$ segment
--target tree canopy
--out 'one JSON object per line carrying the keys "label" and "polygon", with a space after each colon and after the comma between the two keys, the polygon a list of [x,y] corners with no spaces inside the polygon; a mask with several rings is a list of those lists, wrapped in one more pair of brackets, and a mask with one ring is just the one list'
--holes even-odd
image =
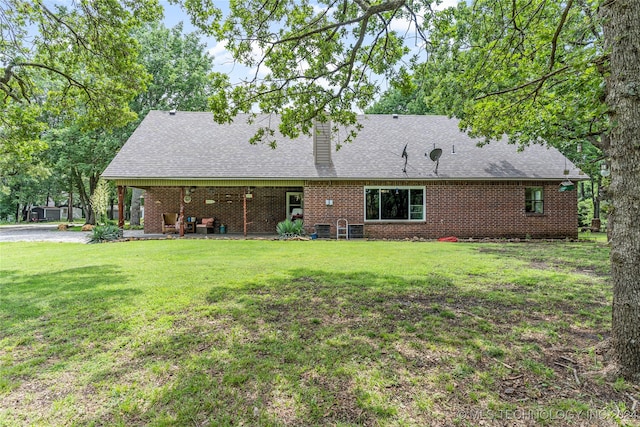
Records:
{"label": "tree canopy", "polygon": [[[113,2],[108,0],[78,1],[70,7],[63,4],[48,6],[43,1],[1,0],[0,7],[2,37],[0,41],[0,49],[2,53],[0,75],[0,90],[3,95],[0,106],[4,108],[13,103],[29,104],[44,96],[49,111],[63,111],[74,107],[76,102],[82,102],[86,109],[83,115],[88,126],[103,126],[107,123],[120,124],[128,118],[128,102],[149,80],[149,76],[136,60],[138,45],[130,31],[143,23],[160,19],[162,10],[154,0]],[[41,82],[46,75],[46,86]]]}
{"label": "tree canopy", "polygon": [[376,79],[381,75],[391,76],[394,66],[409,50],[403,43],[404,34],[391,29],[393,20],[402,19],[418,23],[418,13],[431,10],[429,3],[388,0],[383,2],[323,0],[319,1],[255,1],[230,1],[227,17],[216,7],[207,7],[205,12],[193,2],[185,1],[181,2],[196,24],[205,32],[226,43],[235,60],[249,67],[253,72],[240,84],[233,85],[226,74],[216,74],[216,85],[219,89],[211,99],[211,107],[217,121],[228,121],[239,112],[252,113],[257,109],[262,112],[282,114],[282,123],[279,130],[285,135],[295,137],[301,132],[310,133],[312,118],[330,118],[333,122],[348,125],[356,124],[354,109],[364,109],[373,101],[376,91]]}
{"label": "tree canopy", "polygon": [[5,214],[14,209],[6,205],[29,204],[43,199],[21,189],[34,180],[39,180],[49,189],[57,179],[55,187],[66,192],[77,191],[88,222],[94,222],[90,201],[102,171],[124,143],[142,117],[151,109],[179,108],[185,110],[205,110],[210,92],[212,60],[197,34],[182,34],[182,24],[170,30],[158,23],[163,12],[157,1],[134,2],[81,1],[70,4],[37,1],[0,0],[0,23],[2,30],[0,68],[0,191],[5,194],[1,211]]}
{"label": "tree canopy", "polygon": [[113,129],[105,126],[89,130],[83,129],[79,123],[69,119],[70,125],[60,124],[52,128],[45,137],[50,145],[49,156],[55,169],[59,175],[68,176],[74,184],[87,214],[87,222],[94,223],[96,219],[91,204],[92,196],[99,183],[100,175],[145,115],[152,109],[168,109],[177,108],[182,110],[201,111],[207,108],[207,97],[211,91],[209,83],[212,66],[212,59],[196,34],[183,34],[181,24],[170,30],[158,23],[151,23],[136,30],[133,35],[139,46],[139,54],[135,61],[152,77],[146,89],[137,94],[128,107],[138,118],[126,126]]}
{"label": "tree canopy", "polygon": [[74,121],[86,129],[122,126],[136,117],[129,107],[129,101],[149,83],[150,76],[136,59],[139,46],[130,31],[146,22],[161,18],[162,9],[155,0],[113,2],[109,0],[81,0],[68,5],[26,0],[0,0],[0,157],[1,177],[9,176],[30,162],[33,155],[47,146],[41,139],[48,122],[62,116]]}

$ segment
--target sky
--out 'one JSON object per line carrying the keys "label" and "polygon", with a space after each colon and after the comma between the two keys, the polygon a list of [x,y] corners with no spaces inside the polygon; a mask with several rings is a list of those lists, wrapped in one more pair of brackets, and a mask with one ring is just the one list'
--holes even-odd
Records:
{"label": "sky", "polygon": [[[210,37],[208,38],[202,37],[202,41],[206,44],[209,53],[214,59],[214,63],[215,71],[223,72],[229,75],[232,82],[238,82],[253,75],[255,71],[233,63],[231,56],[225,47],[225,41],[219,41]],[[184,24],[184,32],[190,33],[196,30],[190,22],[186,13],[178,6],[170,4],[168,0],[159,0],[165,11],[164,25],[170,28],[181,22]],[[407,31],[409,24],[406,22],[397,22],[392,26],[400,33],[414,34],[414,31]],[[455,6],[459,0],[444,0],[435,8],[440,10],[448,7]],[[214,0],[214,3],[224,12],[228,10],[228,1],[224,0]],[[411,48],[411,42],[408,40],[407,45]],[[383,89],[386,85],[382,81]]]}

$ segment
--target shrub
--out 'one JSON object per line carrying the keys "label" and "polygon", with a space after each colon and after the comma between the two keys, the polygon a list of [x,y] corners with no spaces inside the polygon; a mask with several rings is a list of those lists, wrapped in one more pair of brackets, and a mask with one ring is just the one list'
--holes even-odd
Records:
{"label": "shrub", "polygon": [[304,234],[303,220],[298,219],[294,221],[287,219],[277,224],[276,229],[278,235],[282,238],[287,238],[291,237],[300,236]]}
{"label": "shrub", "polygon": [[583,227],[584,226],[589,226],[594,216],[593,211],[593,203],[592,199],[585,199],[578,202],[579,226]]}
{"label": "shrub", "polygon": [[102,226],[97,226],[93,228],[92,232],[88,238],[88,243],[102,243],[116,240],[121,237],[120,230],[117,226],[111,225],[106,225]]}
{"label": "shrub", "polygon": [[103,224],[106,223],[107,217],[107,210],[109,202],[109,197],[110,191],[109,184],[105,179],[100,179],[95,189],[93,194],[90,199],[91,204],[93,208],[98,222]]}

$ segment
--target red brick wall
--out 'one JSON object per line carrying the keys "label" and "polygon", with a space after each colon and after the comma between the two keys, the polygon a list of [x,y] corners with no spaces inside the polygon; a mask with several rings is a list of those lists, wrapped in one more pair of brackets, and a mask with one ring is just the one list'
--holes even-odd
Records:
{"label": "red brick wall", "polygon": [[[312,233],[314,224],[331,224],[331,235],[335,237],[335,223],[340,218],[346,218],[352,224],[364,224],[365,237],[397,239],[419,237],[432,239],[447,236],[483,238],[488,237],[550,237],[554,238],[577,237],[578,220],[576,191],[558,192],[558,183],[536,182],[470,182],[460,181],[422,182],[389,182],[381,183],[360,181],[356,182],[308,182],[304,189],[304,221],[306,230]],[[421,222],[364,222],[364,189],[364,185],[379,186],[426,186],[426,220]],[[244,187],[199,187],[192,195],[192,202],[185,205],[185,216],[208,217],[216,217],[216,225],[225,224],[229,233],[243,233],[243,201]],[[298,188],[257,187],[252,189],[253,198],[247,201],[248,233],[275,233],[275,225],[286,217],[286,192],[302,190]],[[145,196],[145,233],[161,233],[161,213],[166,212],[179,212],[180,188],[155,187],[147,190]],[[525,187],[540,186],[544,188],[544,215],[533,215],[525,213]],[[326,200],[333,200],[333,206],[327,206]],[[214,200],[215,204],[206,204],[204,200]]]}
{"label": "red brick wall", "polygon": [[[199,219],[203,217],[216,217],[216,234],[221,224],[225,224],[227,233],[243,233],[244,229],[243,206],[243,197],[246,187],[198,187],[191,195],[192,201],[185,205],[184,217],[195,216]],[[303,190],[298,187],[287,188],[283,187],[254,187],[251,191],[253,197],[247,200],[247,233],[275,233],[276,224],[286,218],[286,192]],[[161,214],[167,212],[174,212],[179,213],[180,205],[180,188],[160,187],[148,188],[145,194],[145,217],[144,221],[145,233],[161,233]],[[205,200],[213,200],[214,204],[207,204]]]}
{"label": "red brick wall", "polygon": [[[305,226],[311,231],[316,223],[331,225],[331,234],[335,236],[335,225],[338,218],[345,218],[352,224],[364,224],[365,237],[398,239],[415,237],[434,238],[449,236],[482,238],[487,237],[551,237],[556,238],[577,237],[578,218],[576,191],[559,193],[558,188],[559,183],[529,182],[452,182],[428,182],[420,184],[413,182],[389,182],[381,184],[370,182],[356,182],[348,184],[310,183],[305,187]],[[426,185],[426,219],[422,222],[364,222],[364,185],[381,186]],[[525,214],[525,187],[540,186],[544,188],[544,215]],[[334,200],[333,206],[326,206],[326,199]]]}

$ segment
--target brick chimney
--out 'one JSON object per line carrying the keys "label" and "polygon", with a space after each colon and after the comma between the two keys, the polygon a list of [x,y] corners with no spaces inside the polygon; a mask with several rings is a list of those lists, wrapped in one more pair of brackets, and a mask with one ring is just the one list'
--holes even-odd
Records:
{"label": "brick chimney", "polygon": [[314,161],[316,165],[331,165],[331,121],[321,122],[316,120],[314,124],[313,143]]}

